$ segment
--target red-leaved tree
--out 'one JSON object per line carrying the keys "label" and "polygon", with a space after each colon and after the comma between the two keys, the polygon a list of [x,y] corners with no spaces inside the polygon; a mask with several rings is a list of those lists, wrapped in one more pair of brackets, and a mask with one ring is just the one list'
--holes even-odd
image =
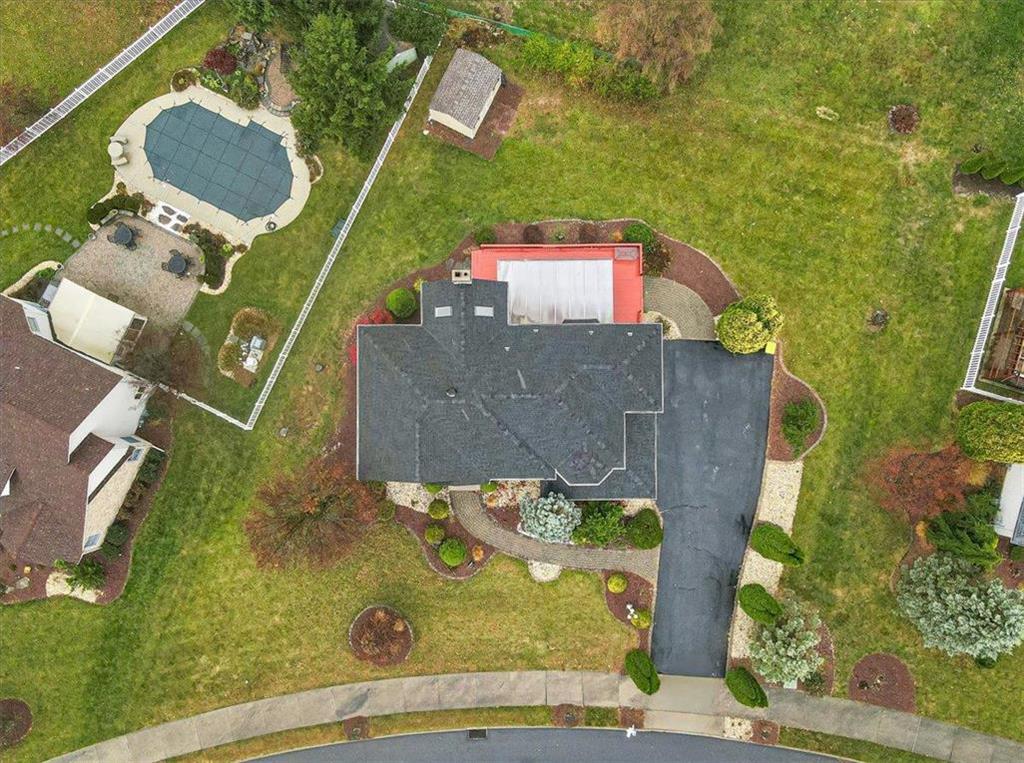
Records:
{"label": "red-leaved tree", "polygon": [[206,54],[203,61],[203,66],[225,76],[232,74],[237,68],[237,59],[233,54],[224,48],[211,48]]}

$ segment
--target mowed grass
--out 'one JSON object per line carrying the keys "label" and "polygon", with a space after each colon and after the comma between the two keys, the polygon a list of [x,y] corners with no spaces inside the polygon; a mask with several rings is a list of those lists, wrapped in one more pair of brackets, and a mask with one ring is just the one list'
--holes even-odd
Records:
{"label": "mowed grass", "polygon": [[130,44],[175,6],[175,0],[5,0],[0,5],[0,80],[11,80],[36,89],[47,108],[57,103]]}
{"label": "mowed grass", "polygon": [[[355,318],[392,279],[443,259],[469,229],[510,219],[639,217],[714,256],[743,290],[765,290],[777,295],[787,315],[786,363],[821,392],[831,413],[828,437],[808,460],[796,532],[811,561],[787,582],[820,607],[836,639],[841,687],[854,661],[868,651],[893,651],[907,661],[917,680],[921,712],[994,734],[1024,736],[1012,702],[1024,665],[1021,652],[986,672],[922,648],[919,636],[896,612],[886,583],[906,544],[907,528],[882,512],[864,493],[864,466],[898,442],[927,448],[949,437],[951,407],[1011,208],[1008,201],[980,202],[952,197],[949,181],[953,161],[976,142],[1007,146],[1019,121],[1012,90],[1021,75],[1013,31],[1024,23],[1019,5],[978,3],[723,4],[724,33],[694,81],[649,112],[620,108],[576,95],[518,68],[510,46],[490,52],[527,91],[513,133],[490,164],[419,134],[427,103],[446,61],[440,56],[254,433],[248,435],[188,407],[179,418],[168,479],[143,530],[127,592],[103,610],[74,601],[53,601],[0,610],[5,656],[0,665],[0,695],[23,696],[35,711],[35,730],[12,757],[35,760],[144,725],[247,699],[376,675],[538,667],[616,669],[633,636],[606,613],[597,576],[567,573],[553,586],[537,586],[520,563],[498,558],[466,584],[444,582],[429,571],[405,530],[387,524],[374,530],[353,558],[329,571],[268,573],[254,569],[241,526],[259,484],[316,456],[341,414],[341,340]],[[81,162],[74,150],[101,145],[107,126],[165,87],[167,74],[226,28],[220,9],[204,9],[188,33],[152,52],[150,67],[132,67],[145,94],[113,89],[28,153],[0,171],[0,209],[17,203],[17,217],[40,209],[38,198],[76,218],[110,181],[109,168]],[[257,240],[224,298],[200,298],[193,311],[213,345],[235,306],[305,294],[327,247],[330,224],[348,208],[362,168],[338,154],[295,226]],[[404,609],[418,639],[408,664],[372,673],[342,647],[344,629],[362,605],[383,599]],[[884,110],[902,99],[922,107],[922,130],[910,139],[889,135]],[[18,275],[41,257],[31,247],[0,240],[2,273]],[[878,304],[890,311],[893,322],[880,336],[864,332],[865,314]],[[818,104],[836,110],[838,122],[817,119]],[[217,389],[239,407],[245,399]]]}

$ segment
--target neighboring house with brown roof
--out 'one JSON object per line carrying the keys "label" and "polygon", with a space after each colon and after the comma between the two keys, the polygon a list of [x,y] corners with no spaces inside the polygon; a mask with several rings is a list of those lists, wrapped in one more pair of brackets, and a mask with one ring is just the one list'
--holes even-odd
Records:
{"label": "neighboring house with brown roof", "polygon": [[500,68],[479,54],[461,47],[456,51],[437,88],[430,103],[428,118],[453,130],[471,139],[475,137],[503,81],[503,75]]}
{"label": "neighboring house with brown roof", "polygon": [[0,549],[18,564],[52,564],[59,559],[77,563],[83,554],[99,548],[120,507],[150,444],[135,436],[150,390],[148,383],[57,342],[48,312],[36,304],[1,296],[0,301]]}

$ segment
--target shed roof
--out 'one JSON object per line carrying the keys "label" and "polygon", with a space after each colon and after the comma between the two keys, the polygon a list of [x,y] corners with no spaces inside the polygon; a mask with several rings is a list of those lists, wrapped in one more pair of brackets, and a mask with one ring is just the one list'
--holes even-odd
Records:
{"label": "shed roof", "polygon": [[502,76],[501,69],[481,55],[467,49],[461,48],[456,51],[433,96],[430,105],[430,110],[448,115],[469,128],[476,128],[482,120],[489,104],[490,95],[500,84]]}

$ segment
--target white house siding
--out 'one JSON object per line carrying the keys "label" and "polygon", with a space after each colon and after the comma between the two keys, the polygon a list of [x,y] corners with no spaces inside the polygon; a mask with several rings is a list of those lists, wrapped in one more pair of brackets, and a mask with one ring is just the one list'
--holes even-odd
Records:
{"label": "white house siding", "polygon": [[101,544],[109,527],[116,517],[132,484],[144,460],[148,447],[144,447],[139,459],[124,462],[114,473],[87,505],[82,542],[85,551],[85,544],[92,535],[99,535],[98,543],[88,550],[93,550]]}
{"label": "white house siding", "polygon": [[1013,464],[1009,468],[1005,477],[1001,493],[999,512],[994,522],[994,528],[998,535],[1009,538],[1013,537],[1016,526],[1024,501],[1024,464]]}
{"label": "white house siding", "polygon": [[25,314],[27,319],[31,318],[32,320],[28,322],[29,327],[32,332],[49,340],[53,340],[50,322],[47,311],[35,304],[21,300],[14,300],[19,303]]}
{"label": "white house siding", "polygon": [[69,443],[69,457],[89,433],[112,439],[134,434],[144,411],[149,392],[136,399],[138,386],[130,380],[134,378],[126,376],[119,369],[111,369],[124,376],[121,380],[79,425],[71,435]]}

